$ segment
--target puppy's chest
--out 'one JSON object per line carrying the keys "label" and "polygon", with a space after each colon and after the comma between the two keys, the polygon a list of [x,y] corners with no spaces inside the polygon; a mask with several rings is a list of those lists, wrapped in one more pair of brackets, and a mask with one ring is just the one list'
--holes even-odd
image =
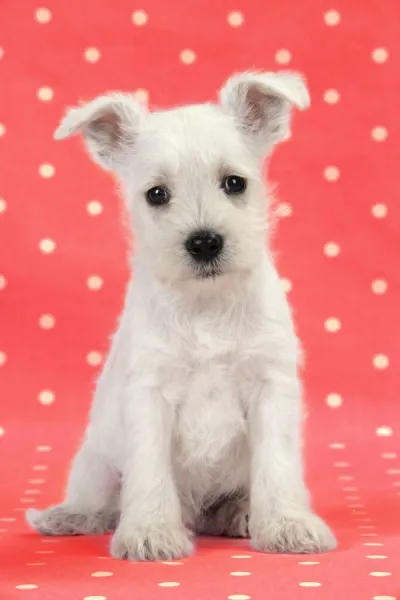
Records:
{"label": "puppy's chest", "polygon": [[181,459],[184,463],[200,463],[205,466],[217,463],[222,460],[234,441],[245,431],[245,410],[241,393],[240,382],[234,377],[228,364],[221,360],[218,364],[204,363],[191,370],[176,409],[175,438],[179,446],[179,452]]}
{"label": "puppy's chest", "polygon": [[246,427],[246,400],[245,395],[246,379],[245,372],[249,373],[249,367],[243,353],[243,334],[235,327],[225,328],[216,324],[211,327],[199,319],[193,325],[182,345],[181,363],[183,367],[184,379],[176,411],[175,437],[182,460],[187,463],[217,464],[231,450],[233,445],[244,435]]}

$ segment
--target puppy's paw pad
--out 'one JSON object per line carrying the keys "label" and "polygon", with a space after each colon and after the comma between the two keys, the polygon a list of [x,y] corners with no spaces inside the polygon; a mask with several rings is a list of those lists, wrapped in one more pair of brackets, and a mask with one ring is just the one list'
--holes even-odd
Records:
{"label": "puppy's paw pad", "polygon": [[26,513],[26,519],[29,525],[43,535],[56,536],[78,535],[102,533],[110,530],[115,523],[116,519],[114,515],[108,515],[98,512],[86,513],[67,505],[54,506],[42,511],[35,509],[29,509]]}
{"label": "puppy's paw pad", "polygon": [[111,554],[114,558],[131,560],[148,561],[161,561],[177,559],[190,555],[193,551],[193,545],[187,533],[184,528],[171,528],[165,525],[162,525],[158,527],[129,529],[119,527],[112,538],[111,549]]}
{"label": "puppy's paw pad", "polygon": [[337,543],[334,535],[326,524],[320,518],[315,515],[306,513],[307,514],[294,517],[290,516],[283,516],[278,519],[268,522],[260,527],[252,526],[252,544],[255,549],[265,552],[270,552],[304,554],[309,554],[326,552],[336,548]]}

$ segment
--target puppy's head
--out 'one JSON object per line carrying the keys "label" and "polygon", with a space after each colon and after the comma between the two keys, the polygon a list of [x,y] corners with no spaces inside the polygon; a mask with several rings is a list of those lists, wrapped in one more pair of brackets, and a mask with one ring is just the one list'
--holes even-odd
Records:
{"label": "puppy's head", "polygon": [[159,278],[173,282],[214,280],[219,277],[248,273],[258,264],[265,241],[266,210],[262,171],[263,159],[289,131],[291,107],[306,109],[310,103],[304,80],[296,73],[282,72],[278,73],[245,73],[233,76],[221,90],[219,105],[206,104],[150,113],[130,95],[115,93],[99,97],[86,105],[70,110],[54,135],[59,140],[81,132],[90,156],[105,169],[114,171],[121,183],[128,206],[134,218],[135,245],[138,259]]}

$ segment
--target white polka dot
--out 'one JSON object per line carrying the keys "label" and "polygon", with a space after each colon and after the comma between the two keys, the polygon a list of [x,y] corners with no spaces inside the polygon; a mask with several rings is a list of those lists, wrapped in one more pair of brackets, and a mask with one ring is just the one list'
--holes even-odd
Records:
{"label": "white polka dot", "polygon": [[0,45],[0,60],[2,59],[4,55],[4,51],[2,47]]}
{"label": "white polka dot", "polygon": [[180,58],[181,62],[187,65],[194,63],[196,59],[196,56],[195,52],[189,49],[184,49],[186,50],[182,50],[180,54]]}
{"label": "white polka dot", "polygon": [[48,466],[46,465],[34,465],[33,468],[34,471],[44,471],[48,469]]}
{"label": "white polka dot", "polygon": [[20,498],[20,500],[21,503],[29,504],[33,504],[35,500],[33,498],[29,498],[24,497]]}
{"label": "white polka dot", "polygon": [[86,206],[87,211],[90,215],[95,216],[99,215],[103,210],[103,207],[101,203],[97,201],[90,201]]}
{"label": "white polka dot", "polygon": [[303,561],[299,562],[300,565],[309,566],[318,565],[321,563],[317,561]]}
{"label": "white polka dot", "polygon": [[336,332],[340,330],[341,328],[341,323],[339,319],[335,317],[331,317],[327,319],[326,318],[324,325],[326,331],[331,332]]}
{"label": "white polka dot", "polygon": [[328,181],[332,182],[338,180],[340,176],[340,170],[335,166],[329,166],[324,169],[324,178]]}
{"label": "white polka dot", "polygon": [[7,285],[7,281],[4,275],[0,275],[0,290],[4,290]]}
{"label": "white polka dot", "polygon": [[278,64],[282,64],[286,65],[290,63],[292,56],[291,57],[291,52],[287,49],[281,49],[276,52],[275,56],[275,60]]}
{"label": "white polka dot", "polygon": [[236,594],[228,596],[228,600],[251,600],[251,596],[242,594]]}
{"label": "white polka dot", "polygon": [[5,433],[5,431],[3,427],[0,427],[0,437],[3,437]]}
{"label": "white polka dot", "polygon": [[113,576],[113,574],[112,572],[104,571],[97,571],[99,572],[94,572],[90,575],[93,577],[97,577],[97,578]]}
{"label": "white polka dot", "polygon": [[373,364],[375,368],[380,370],[385,369],[388,367],[389,363],[389,358],[384,354],[376,354],[373,358]]}
{"label": "white polka dot", "polygon": [[392,475],[400,475],[400,469],[388,469],[387,472],[387,474]]}
{"label": "white polka dot", "polygon": [[332,443],[328,446],[332,449],[343,449],[345,448],[345,444],[343,443]]}
{"label": "white polka dot", "polygon": [[48,330],[54,328],[55,324],[55,319],[53,315],[47,314],[45,314],[41,316],[39,320],[39,324],[42,329]]}
{"label": "white polka dot", "polygon": [[7,356],[5,352],[1,351],[0,352],[0,366],[3,366],[6,362],[7,360]]}
{"label": "white polka dot", "polygon": [[0,213],[4,213],[5,212],[7,208],[7,204],[4,198],[0,198]]}
{"label": "white polka dot", "polygon": [[390,576],[393,574],[389,572],[371,572],[370,575],[374,577],[385,577]]}
{"label": "white polka dot", "polygon": [[52,17],[51,11],[47,8],[43,7],[41,7],[35,10],[35,19],[37,23],[44,24],[49,23]]}
{"label": "white polka dot", "polygon": [[85,49],[84,56],[85,60],[90,63],[95,63],[99,60],[101,56],[100,52],[97,48],[93,47],[92,47]]}
{"label": "white polka dot", "polygon": [[359,488],[358,488],[354,486],[345,486],[344,488],[343,486],[343,491],[348,492],[352,492],[359,491]]}
{"label": "white polka dot", "polygon": [[40,87],[37,91],[37,96],[40,101],[46,102],[51,101],[54,95],[53,90],[49,87],[43,86],[45,87]]}
{"label": "white polka dot", "polygon": [[99,276],[95,275],[91,275],[87,280],[87,285],[90,290],[96,291],[101,289],[103,285],[103,279]]}
{"label": "white polka dot", "polygon": [[0,517],[0,522],[5,522],[10,523],[15,522],[18,520],[14,517]]}
{"label": "white polka dot", "polygon": [[400,481],[395,481],[397,482],[392,482],[393,486],[398,487],[400,487]]}
{"label": "white polka dot", "polygon": [[367,555],[367,557],[366,558],[375,560],[380,560],[387,559],[388,557],[384,555]]}
{"label": "white polka dot", "polygon": [[360,522],[371,522],[372,520],[371,518],[363,517],[356,517],[356,520]]}
{"label": "white polka dot", "polygon": [[367,542],[363,544],[364,546],[369,547],[374,547],[383,546],[383,544],[382,543],[374,542]]}
{"label": "white polka dot", "polygon": [[386,128],[382,126],[378,126],[373,128],[371,132],[371,136],[374,141],[380,142],[386,140],[388,136],[388,132]]}
{"label": "white polka dot", "polygon": [[378,533],[364,533],[360,534],[361,536],[362,537],[378,537]]}
{"label": "white polka dot", "polygon": [[137,10],[132,13],[132,23],[137,26],[142,26],[146,24],[148,20],[148,16],[146,12],[142,10]]}
{"label": "white polka dot", "polygon": [[387,282],[383,279],[377,279],[372,282],[371,287],[372,291],[376,294],[381,295],[379,294],[384,294],[387,290],[388,286]]}
{"label": "white polka dot", "polygon": [[298,586],[303,587],[311,588],[315,587],[321,587],[322,584],[318,582],[302,582],[298,584],[300,585]]}
{"label": "white polka dot", "polygon": [[230,575],[236,577],[243,577],[250,576],[251,574],[251,572],[237,571],[233,571],[235,572],[231,572]]}
{"label": "white polka dot", "polygon": [[51,178],[55,175],[55,170],[54,166],[48,163],[43,163],[39,168],[39,174],[44,178]]}
{"label": "white polka dot", "polygon": [[243,14],[241,12],[237,11],[233,11],[228,14],[227,19],[229,24],[233,27],[239,27],[243,24],[244,20]]}
{"label": "white polka dot", "polygon": [[331,393],[326,396],[326,404],[331,408],[336,408],[340,407],[343,403],[343,399],[342,398],[339,394],[335,393]]}
{"label": "white polka dot", "polygon": [[324,21],[326,25],[331,26],[335,26],[339,24],[341,18],[340,13],[336,10],[329,10],[324,13]]}
{"label": "white polka dot", "polygon": [[86,596],[82,599],[85,600],[107,600],[106,596]]}
{"label": "white polka dot", "polygon": [[384,453],[380,456],[384,459],[392,460],[397,458],[397,454],[393,452],[389,452],[391,453]]}
{"label": "white polka dot", "polygon": [[40,452],[50,452],[52,449],[52,447],[48,445],[38,445],[36,448],[37,451]]}
{"label": "white polka dot", "polygon": [[282,278],[281,280],[283,288],[286,293],[290,292],[292,289],[292,283],[289,279],[285,278]]}
{"label": "white polka dot", "polygon": [[393,596],[389,596],[385,595],[386,596],[375,596],[374,595],[373,600],[395,600],[397,599]]}
{"label": "white polka dot", "polygon": [[102,354],[96,351],[92,351],[87,354],[86,360],[87,362],[90,366],[96,366],[100,365],[102,361]]}
{"label": "white polka dot", "polygon": [[388,210],[386,205],[382,203],[378,203],[374,205],[373,205],[371,209],[371,211],[372,215],[376,218],[383,218],[387,216]]}
{"label": "white polka dot", "polygon": [[324,92],[324,101],[329,104],[335,104],[339,102],[340,98],[340,93],[335,89],[329,89]]}
{"label": "white polka dot", "polygon": [[348,468],[350,466],[349,463],[341,461],[338,461],[334,463],[334,466],[338,468]]}
{"label": "white polka dot", "polygon": [[324,245],[324,254],[328,257],[333,258],[338,256],[340,252],[340,246],[337,244],[333,242],[329,242]]}
{"label": "white polka dot", "polygon": [[6,128],[4,124],[0,123],[0,137],[4,136],[6,131]]}
{"label": "white polka dot", "polygon": [[159,585],[157,586],[164,588],[168,588],[179,587],[180,585],[180,583],[176,582],[162,582],[157,584]]}
{"label": "white polka dot", "polygon": [[252,557],[251,555],[237,554],[233,555],[232,554],[232,558],[237,559],[251,559]]}
{"label": "white polka dot", "polygon": [[48,254],[52,253],[55,250],[56,244],[53,240],[49,238],[44,238],[46,239],[41,240],[39,244],[40,249],[43,253]]}
{"label": "white polka dot", "polygon": [[277,205],[276,209],[276,213],[279,217],[283,218],[291,216],[293,211],[292,207],[289,203],[285,202],[282,202]]}
{"label": "white polka dot", "polygon": [[137,100],[144,104],[147,104],[149,100],[149,94],[148,90],[142,88],[138,88],[134,93],[135,96]]}
{"label": "white polka dot", "polygon": [[385,48],[380,47],[373,50],[371,54],[372,60],[377,63],[383,63],[387,61],[389,54],[387,49]]}
{"label": "white polka dot", "polygon": [[[339,475],[339,480],[344,481],[352,481],[354,480],[354,476],[348,475],[341,475],[340,477]],[[358,504],[357,506],[359,506]],[[354,507],[356,507],[355,505]]]}
{"label": "white polka dot", "polygon": [[34,489],[29,489],[24,491],[24,494],[29,495],[36,495],[41,493],[40,490]]}
{"label": "white polka dot", "polygon": [[[164,561],[161,563],[170,566],[179,566],[184,564],[183,562],[175,561]],[[106,558],[110,558],[108,557],[103,557]],[[101,558],[100,556],[99,558]]]}
{"label": "white polka dot", "polygon": [[50,390],[43,390],[38,394],[38,398],[39,402],[43,405],[49,405],[53,404],[55,400],[55,396],[53,392]]}
{"label": "white polka dot", "polygon": [[34,584],[20,584],[15,586],[17,588],[15,589],[24,590],[30,590],[37,589],[38,587],[38,585]]}

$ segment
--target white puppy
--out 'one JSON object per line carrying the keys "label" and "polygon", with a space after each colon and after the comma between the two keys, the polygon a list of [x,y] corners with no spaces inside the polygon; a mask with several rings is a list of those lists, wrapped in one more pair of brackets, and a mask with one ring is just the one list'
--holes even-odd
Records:
{"label": "white puppy", "polygon": [[273,73],[245,73],[233,76],[221,90],[219,105],[207,104],[149,113],[133,97],[120,93],[107,94],[69,112],[54,135],[58,139],[81,133],[92,158],[104,168],[115,172],[133,220],[135,247],[134,274],[128,290],[124,312],[97,387],[85,440],[73,463],[65,499],[61,505],[42,511],[28,510],[28,522],[41,533],[51,535],[90,534],[114,530],[110,552],[117,558],[160,560],[179,558],[192,553],[191,532],[232,536],[250,536],[253,546],[261,551],[307,553],[332,550],[337,542],[328,527],[312,512],[303,476],[301,452],[301,386],[298,375],[299,348],[287,302],[266,241],[267,195],[263,180],[263,159],[288,132],[292,105],[305,110],[310,101],[303,78],[291,72]]}

